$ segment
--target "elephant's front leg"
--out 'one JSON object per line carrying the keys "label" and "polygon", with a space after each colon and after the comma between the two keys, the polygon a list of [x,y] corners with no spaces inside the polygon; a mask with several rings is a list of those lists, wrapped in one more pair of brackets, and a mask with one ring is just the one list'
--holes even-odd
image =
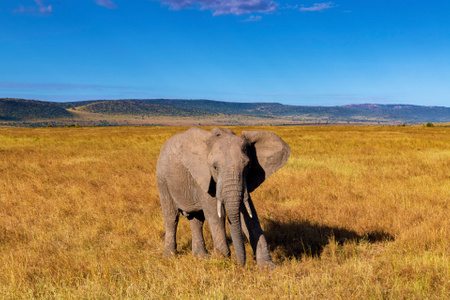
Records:
{"label": "elephant's front leg", "polygon": [[220,253],[225,256],[228,257],[230,256],[230,251],[229,247],[227,243],[225,225],[225,219],[224,217],[220,218],[217,217],[217,221],[212,223],[210,226],[212,234],[213,242],[215,250],[215,251]]}
{"label": "elephant's front leg", "polygon": [[204,213],[201,211],[198,212],[190,213],[188,217],[190,224],[192,235],[192,250],[195,256],[203,257],[208,254],[207,253],[205,246],[203,234],[203,224],[205,220]]}
{"label": "elephant's front leg", "polygon": [[256,262],[258,266],[270,267],[271,268],[276,267],[272,260],[270,254],[267,242],[265,238],[264,233],[262,229],[255,209],[251,199],[249,199],[249,202],[252,214],[251,218],[244,207],[241,208],[241,222],[244,234],[245,234],[251,245],[256,258]]}
{"label": "elephant's front leg", "polygon": [[[231,256],[230,255],[230,250],[226,240],[225,219],[224,214],[220,219],[217,212],[217,199],[210,199],[210,202],[208,205],[204,205],[203,209],[206,220],[211,230],[212,237],[215,250],[216,254],[218,252],[227,257]],[[209,205],[211,202],[214,205]]]}

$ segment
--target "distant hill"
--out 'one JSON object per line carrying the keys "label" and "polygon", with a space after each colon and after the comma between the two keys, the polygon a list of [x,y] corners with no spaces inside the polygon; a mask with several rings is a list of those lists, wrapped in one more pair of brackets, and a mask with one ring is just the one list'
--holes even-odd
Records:
{"label": "distant hill", "polygon": [[241,103],[205,100],[171,100],[163,99],[137,100],[129,100],[137,103],[170,106],[175,108],[188,109],[196,109],[200,111],[212,113],[219,113],[231,115],[245,115],[259,117],[279,117],[291,119],[298,121],[302,119],[314,119],[323,120],[331,122],[380,122],[384,123],[395,122],[415,123],[428,122],[450,122],[450,107],[402,105],[391,105],[361,104],[329,107],[317,106],[301,106],[285,105],[278,103]]}
{"label": "distant hill", "polygon": [[[154,99],[150,100],[134,100],[143,103],[153,104],[166,105],[179,108],[191,108],[213,113],[219,112],[223,114],[236,115],[252,115],[257,116],[266,115],[270,115],[272,111],[276,111],[275,107],[284,106],[284,105],[277,103],[242,103],[206,100],[179,100]],[[263,108],[266,108],[266,112],[262,111]]]}
{"label": "distant hill", "polygon": [[29,100],[5,98],[0,99],[0,120],[9,121],[35,120],[44,119],[50,119],[65,118],[72,117],[72,113],[61,107],[57,104],[52,102],[48,102]]}
{"label": "distant hill", "polygon": [[409,123],[434,122],[450,122],[450,108],[446,107],[430,106],[399,105],[388,105],[366,104],[357,104],[355,105],[347,105],[342,107],[356,114],[374,118],[384,118],[388,120],[404,120]]}
{"label": "distant hill", "polygon": [[139,99],[109,100],[97,100],[70,102],[48,102],[31,100],[0,98],[0,121],[5,122],[11,121],[22,122],[16,126],[33,126],[32,120],[59,121],[55,125],[65,124],[64,118],[71,118],[70,122],[75,122],[87,125],[121,125],[168,124],[163,118],[190,120],[192,121],[183,124],[198,124],[197,120],[211,120],[205,124],[231,125],[244,124],[293,124],[316,123],[349,123],[412,124],[432,122],[437,123],[450,122],[450,107],[444,107],[401,105],[361,104],[329,107],[315,106],[301,106],[285,105],[278,103],[241,103],[205,100]]}
{"label": "distant hill", "polygon": [[[113,115],[124,115],[167,116],[189,117],[202,116],[211,116],[219,114],[217,113],[203,111],[193,108],[182,108],[174,107],[169,105],[153,104],[145,103],[147,102],[128,100],[117,100],[115,101],[103,101],[88,103],[89,104],[76,107],[76,110],[79,110],[94,113]],[[81,101],[80,104],[84,104]]]}

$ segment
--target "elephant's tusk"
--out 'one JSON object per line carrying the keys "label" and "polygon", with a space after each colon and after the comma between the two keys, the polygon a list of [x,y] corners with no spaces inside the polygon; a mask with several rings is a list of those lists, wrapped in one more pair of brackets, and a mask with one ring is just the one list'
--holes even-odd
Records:
{"label": "elephant's tusk", "polygon": [[217,200],[217,210],[219,218],[222,218],[222,202],[219,200]]}
{"label": "elephant's tusk", "polygon": [[250,217],[251,218],[252,218],[252,214],[251,207],[250,208],[248,193],[245,197],[244,195],[244,202],[243,200],[246,209]]}
{"label": "elephant's tusk", "polygon": [[252,213],[251,208],[249,202],[249,195],[247,186],[247,182],[245,178],[244,181],[244,188],[243,201],[246,209],[251,219],[252,217]]}

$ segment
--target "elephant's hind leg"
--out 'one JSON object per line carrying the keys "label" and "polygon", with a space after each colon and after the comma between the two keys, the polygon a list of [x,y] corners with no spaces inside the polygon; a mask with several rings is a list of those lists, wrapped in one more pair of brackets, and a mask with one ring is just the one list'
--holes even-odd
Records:
{"label": "elephant's hind leg", "polygon": [[164,257],[172,257],[176,252],[177,245],[176,240],[176,232],[179,219],[179,212],[174,203],[169,193],[166,185],[158,180],[158,187],[161,205],[164,219],[165,229],[165,246]]}
{"label": "elephant's hind leg", "polygon": [[205,246],[203,232],[203,224],[205,220],[205,219],[204,215],[202,211],[198,211],[200,212],[193,213],[189,215],[188,220],[189,220],[192,234],[192,250],[195,256],[203,257],[208,254],[207,253]]}

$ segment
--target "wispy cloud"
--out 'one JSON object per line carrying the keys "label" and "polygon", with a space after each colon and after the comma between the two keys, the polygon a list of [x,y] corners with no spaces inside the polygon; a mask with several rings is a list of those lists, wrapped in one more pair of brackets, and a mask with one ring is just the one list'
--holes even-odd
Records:
{"label": "wispy cloud", "polygon": [[43,3],[43,0],[35,0],[36,3],[38,7],[39,12],[43,14],[50,13],[52,13],[52,5],[45,6]]}
{"label": "wispy cloud", "polygon": [[247,19],[243,20],[243,22],[254,22],[262,20],[262,16],[258,16],[252,15]]}
{"label": "wispy cloud", "polygon": [[115,3],[113,1],[109,0],[95,0],[95,3],[98,5],[111,9],[116,9],[117,7]]}
{"label": "wispy cloud", "polygon": [[278,6],[277,2],[265,0],[233,0],[229,1],[223,0],[158,0],[165,5],[168,5],[171,9],[178,10],[192,8],[198,8],[201,10],[211,10],[214,16],[223,15],[241,15],[255,13],[267,13],[275,11]]}
{"label": "wispy cloud", "polygon": [[130,87],[122,86],[107,86],[103,85],[83,84],[74,84],[52,83],[34,83],[12,82],[0,82],[0,90],[12,90],[19,91],[42,90],[52,90],[56,91],[69,90],[96,90],[119,89],[127,89]]}
{"label": "wispy cloud", "polygon": [[[226,15],[241,15],[259,13],[261,14],[274,12],[279,9],[298,9],[303,12],[322,11],[336,6],[334,2],[314,3],[313,6],[307,7],[296,5],[291,5],[287,4],[281,7],[278,1],[266,0],[156,0],[174,10],[193,9],[204,10],[208,10],[212,12],[213,16]],[[13,11],[16,14],[48,15],[53,13],[53,9],[52,5],[46,5],[45,2],[49,2],[49,0],[33,0],[36,4],[33,6],[27,6],[21,5]],[[114,2],[114,0],[94,0],[95,4],[110,9],[117,9],[117,6]],[[244,20],[245,22],[260,21],[263,17],[251,15],[248,19]]]}
{"label": "wispy cloud", "polygon": [[39,14],[41,15],[50,14],[53,12],[52,5],[45,5],[43,0],[33,0],[36,4],[36,6],[28,6],[26,7],[22,5],[18,8],[14,10],[14,13],[19,14],[23,14],[27,13],[32,14]]}
{"label": "wispy cloud", "polygon": [[329,2],[325,3],[316,3],[311,7],[302,7],[301,6],[300,11],[320,11],[334,7],[334,3],[332,2]]}

